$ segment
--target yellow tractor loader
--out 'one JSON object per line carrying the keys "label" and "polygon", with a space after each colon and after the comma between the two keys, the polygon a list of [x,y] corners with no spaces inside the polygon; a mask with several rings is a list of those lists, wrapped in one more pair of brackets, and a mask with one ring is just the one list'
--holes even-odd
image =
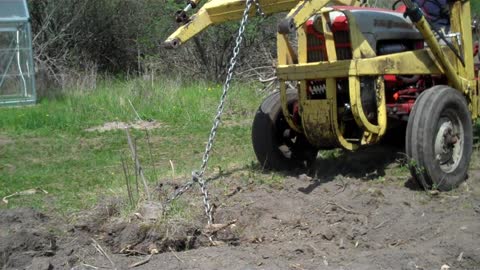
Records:
{"label": "yellow tractor loader", "polygon": [[[280,83],[280,89],[266,98],[258,110],[253,123],[252,138],[255,153],[262,166],[273,169],[285,169],[314,161],[320,149],[344,148],[351,151],[378,143],[390,128],[402,126],[406,127],[405,146],[412,174],[424,188],[452,189],[466,179],[473,147],[473,132],[472,123],[480,113],[479,99],[478,70],[474,66],[474,48],[472,38],[470,0],[448,0],[446,8],[449,12],[449,29],[440,29],[432,24],[420,7],[408,0],[397,1],[392,10],[366,7],[362,1],[352,0],[251,0],[261,12],[251,9],[248,16],[289,12],[278,24],[276,74]],[[194,0],[177,13],[177,21],[183,24],[163,43],[165,47],[176,48],[213,24],[242,19],[247,0],[209,0],[191,17],[187,14],[200,3]]]}

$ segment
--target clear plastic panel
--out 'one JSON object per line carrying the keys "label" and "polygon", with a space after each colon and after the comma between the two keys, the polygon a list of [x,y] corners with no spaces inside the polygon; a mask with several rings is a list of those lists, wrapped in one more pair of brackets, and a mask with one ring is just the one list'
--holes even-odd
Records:
{"label": "clear plastic panel", "polygon": [[33,66],[33,57],[31,45],[31,38],[30,27],[28,23],[24,23],[16,25],[12,24],[4,24],[0,23],[0,105],[12,105],[35,102],[35,85],[34,78],[35,74]]}
{"label": "clear plastic panel", "polygon": [[24,21],[28,20],[29,16],[27,5],[25,0],[0,0],[0,21],[20,21],[18,20]]}

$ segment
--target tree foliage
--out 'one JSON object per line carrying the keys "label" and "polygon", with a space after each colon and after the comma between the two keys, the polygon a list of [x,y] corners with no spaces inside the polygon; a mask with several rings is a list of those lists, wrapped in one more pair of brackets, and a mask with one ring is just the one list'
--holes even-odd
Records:
{"label": "tree foliage", "polygon": [[[173,14],[185,5],[184,0],[29,0],[34,38],[34,48],[38,67],[57,79],[63,74],[73,71],[82,71],[91,69],[114,74],[149,73],[176,74],[181,73],[196,78],[205,78],[219,81],[223,76],[233,45],[239,22],[232,22],[212,27],[177,50],[172,51],[161,48],[160,43],[177,28]],[[238,62],[242,69],[251,71],[246,76],[257,76],[254,68],[263,67],[270,70],[275,51],[275,37],[278,20],[283,14],[266,18],[252,18],[245,34],[244,52]],[[396,0],[368,0],[371,6],[390,8]],[[480,1],[471,1],[473,12],[480,15]]]}
{"label": "tree foliage", "polygon": [[[57,79],[61,75],[73,70],[81,70],[94,68],[101,72],[119,74],[154,72],[175,74],[179,72],[192,76],[217,80],[222,78],[238,27],[238,22],[232,22],[209,29],[177,51],[168,51],[161,48],[160,43],[177,28],[173,14],[185,5],[184,1],[171,0],[29,0],[31,14],[37,65]],[[263,20],[252,19],[245,35],[245,47],[251,52],[273,50],[276,25],[274,17]],[[258,61],[251,57],[247,61],[245,56],[239,61],[256,65]]]}

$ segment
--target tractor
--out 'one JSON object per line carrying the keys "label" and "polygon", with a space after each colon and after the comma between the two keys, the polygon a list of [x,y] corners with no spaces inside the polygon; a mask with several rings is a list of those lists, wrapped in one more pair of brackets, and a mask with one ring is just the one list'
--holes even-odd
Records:
{"label": "tractor", "polygon": [[[276,75],[279,81],[279,89],[264,99],[255,116],[252,129],[252,140],[254,151],[262,167],[277,170],[282,170],[311,163],[316,159],[318,150],[340,148],[352,151],[378,143],[388,132],[405,132],[405,151],[412,176],[426,189],[452,190],[466,179],[473,149],[473,124],[480,112],[478,74],[473,58],[478,51],[473,48],[470,0],[448,0],[449,30],[440,29],[432,23],[421,8],[410,0],[398,0],[391,9],[370,8],[358,0],[253,0],[265,15],[288,11],[285,18],[278,22]],[[177,21],[183,24],[163,43],[166,48],[176,48],[211,25],[241,19],[247,0],[209,0],[191,18],[187,13],[199,4],[199,0],[194,0],[177,13]],[[251,9],[248,15],[253,16],[259,12]]]}

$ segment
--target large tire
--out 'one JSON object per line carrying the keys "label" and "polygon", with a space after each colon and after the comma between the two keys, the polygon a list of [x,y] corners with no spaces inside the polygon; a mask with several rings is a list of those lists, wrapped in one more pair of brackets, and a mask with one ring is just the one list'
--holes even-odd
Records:
{"label": "large tire", "polygon": [[448,86],[439,85],[426,90],[419,96],[409,117],[406,134],[406,154],[411,159],[408,163],[413,177],[426,189],[434,188],[444,191],[453,189],[466,179],[472,151],[473,139],[472,120],[465,97],[458,91]]}
{"label": "large tire", "polygon": [[[252,142],[255,153],[262,168],[276,170],[289,170],[300,167],[310,166],[315,160],[317,156],[318,150],[307,141],[304,135],[296,133],[293,129],[290,128],[284,117],[281,106],[280,93],[276,92],[267,97],[263,102],[257,111],[253,122],[252,131]],[[287,91],[287,97],[290,109],[294,103],[298,99],[296,91]]]}

